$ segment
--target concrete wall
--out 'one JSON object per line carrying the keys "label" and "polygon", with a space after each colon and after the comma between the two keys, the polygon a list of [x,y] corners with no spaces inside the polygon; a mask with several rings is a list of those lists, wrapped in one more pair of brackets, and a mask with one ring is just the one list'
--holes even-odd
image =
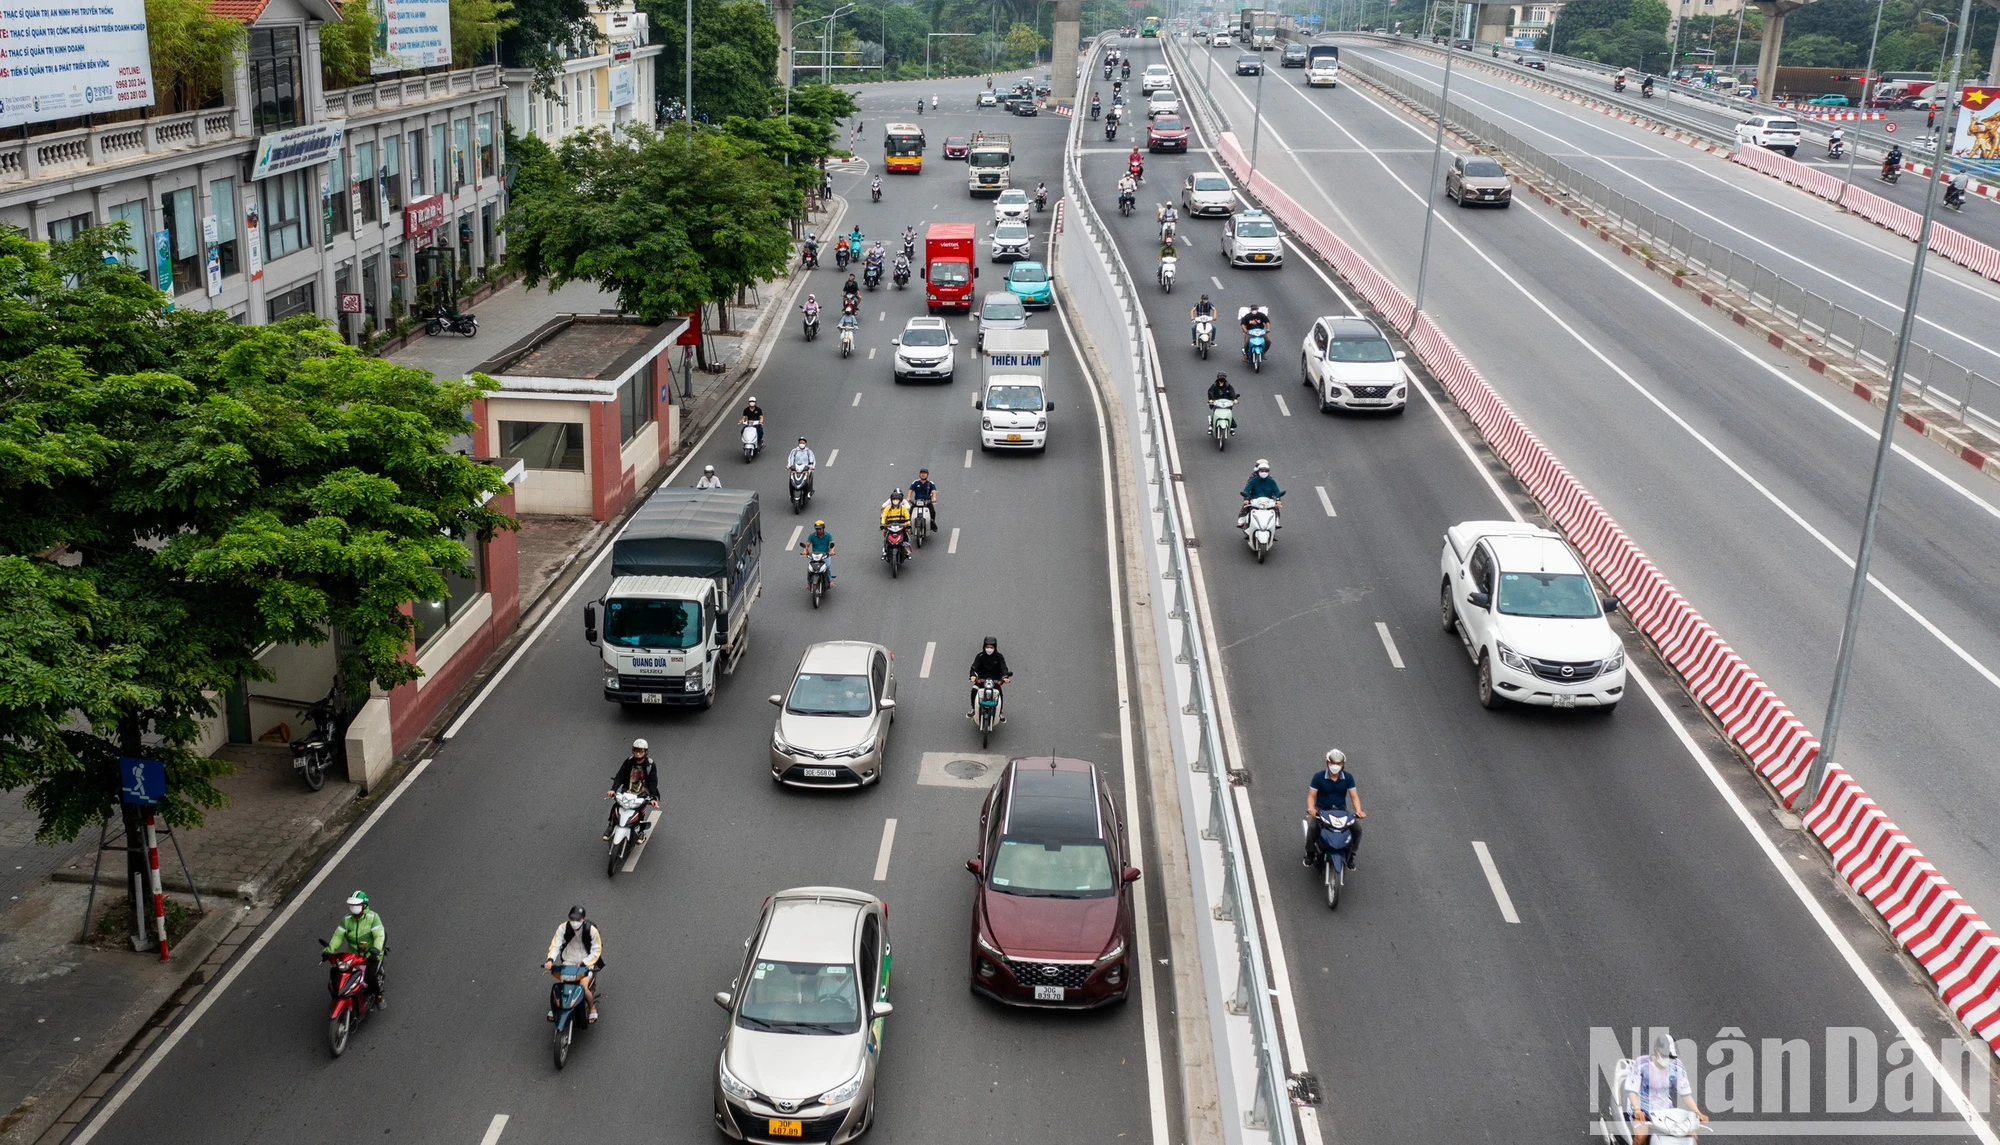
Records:
{"label": "concrete wall", "polygon": [[[428,670],[422,679],[398,685],[386,696],[392,755],[414,742],[477,668],[518,622],[520,616],[518,554],[513,532],[503,532],[483,546],[487,601],[469,607],[438,638],[438,643],[455,647],[441,665],[429,653],[423,658]],[[511,516],[517,511],[513,494],[493,498],[491,508]]]}

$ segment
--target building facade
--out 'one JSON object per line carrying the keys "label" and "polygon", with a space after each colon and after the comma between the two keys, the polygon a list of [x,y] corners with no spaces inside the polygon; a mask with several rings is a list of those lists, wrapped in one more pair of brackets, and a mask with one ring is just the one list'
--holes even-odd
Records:
{"label": "building facade", "polygon": [[507,85],[498,66],[397,76],[364,86],[326,91],[320,72],[320,28],[339,14],[329,0],[210,0],[213,10],[245,21],[249,35],[225,107],[42,133],[0,142],[0,221],[39,239],[65,239],[90,225],[127,224],[134,249],[126,258],[184,307],[223,310],[241,321],[260,324],[304,313],[336,321],[351,340],[388,327],[429,299],[433,284],[448,275],[461,285],[499,263]]}
{"label": "building facade", "polygon": [[517,134],[535,136],[552,144],[573,133],[593,127],[614,128],[632,122],[653,126],[656,102],[655,73],[663,45],[649,44],[648,18],[628,1],[591,12],[600,37],[595,53],[568,58],[548,91],[536,90],[532,69],[510,68],[506,71],[508,118]]}

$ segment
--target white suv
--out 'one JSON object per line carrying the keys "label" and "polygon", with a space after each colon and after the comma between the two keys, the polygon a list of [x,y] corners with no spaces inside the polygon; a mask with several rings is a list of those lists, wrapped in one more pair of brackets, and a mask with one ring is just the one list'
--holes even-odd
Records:
{"label": "white suv", "polygon": [[1141,79],[1141,94],[1150,96],[1157,89],[1169,87],[1171,83],[1171,72],[1166,64],[1153,64],[1146,68]]}
{"label": "white suv", "polygon": [[1233,212],[1236,203],[1229,179],[1220,171],[1204,171],[1188,175],[1184,181],[1182,196],[1184,210],[1189,216],[1216,215],[1226,216]]}
{"label": "white suv", "polygon": [[1477,668],[1477,695],[1482,706],[1495,709],[1509,702],[1561,708],[1588,707],[1609,710],[1619,702],[1626,684],[1625,649],[1605,617],[1617,602],[1599,598],[1582,561],[1558,533],[1514,521],[1471,521],[1452,526],[1445,534],[1441,558],[1440,619],[1446,632],[1458,636]]}
{"label": "white suv", "polygon": [[1790,156],[1794,155],[1801,141],[1800,126],[1796,119],[1775,115],[1757,115],[1736,126],[1736,137],[1740,143],[1768,148]]}
{"label": "white suv", "polygon": [[901,336],[891,341],[895,348],[892,364],[893,380],[898,383],[908,380],[939,380],[949,382],[953,376],[955,364],[953,347],[958,343],[956,337],[950,334],[945,320],[937,317],[914,317],[909,319]]}
{"label": "white suv", "polygon": [[1246,208],[1232,215],[1225,221],[1221,238],[1221,252],[1231,266],[1246,265],[1275,266],[1283,263],[1283,250],[1281,238],[1275,224],[1264,211]]}
{"label": "white suv", "polygon": [[1301,383],[1313,389],[1321,412],[1337,408],[1353,410],[1380,409],[1401,414],[1407,407],[1407,381],[1401,362],[1405,354],[1394,349],[1376,325],[1364,317],[1328,316],[1316,320],[1303,341],[1301,357]]}

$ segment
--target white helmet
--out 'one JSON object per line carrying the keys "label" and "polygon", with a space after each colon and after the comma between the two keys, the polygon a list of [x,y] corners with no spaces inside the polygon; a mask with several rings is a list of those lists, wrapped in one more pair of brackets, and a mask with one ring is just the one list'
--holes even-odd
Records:
{"label": "white helmet", "polygon": [[713,475],[715,472],[715,467],[711,464],[705,466],[704,470],[706,474]]}
{"label": "white helmet", "polygon": [[632,749],[636,751],[648,750],[648,742],[643,738],[636,738],[632,744]]}
{"label": "white helmet", "polygon": [[1268,474],[1271,468],[1270,463],[1265,459],[1260,458],[1256,463],[1254,467],[1254,471],[1260,474]]}
{"label": "white helmet", "polygon": [[1325,756],[1326,763],[1330,765],[1344,765],[1346,761],[1346,757],[1343,751],[1337,748],[1328,750]]}

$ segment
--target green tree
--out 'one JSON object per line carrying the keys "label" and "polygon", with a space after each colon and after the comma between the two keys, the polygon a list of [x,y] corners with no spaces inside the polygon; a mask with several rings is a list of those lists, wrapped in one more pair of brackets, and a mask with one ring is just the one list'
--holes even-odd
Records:
{"label": "green tree", "polygon": [[1815,33],[1801,35],[1787,35],[1781,46],[1781,66],[1835,68],[1860,65],[1865,62],[1865,44],[1858,46],[1830,35]]}
{"label": "green tree", "polygon": [[[729,116],[761,116],[767,112],[777,83],[779,36],[771,17],[758,0],[696,0],[694,7],[694,101],[696,114],[716,123]],[[665,45],[657,61],[658,91],[677,96],[684,90],[686,5],[678,0],[641,0],[640,7],[651,19],[653,42]]]}
{"label": "green tree", "polygon": [[478,387],[362,355],[315,318],[243,327],[218,312],[177,310],[135,270],[105,257],[128,243],[123,233],[93,229],[72,242],[48,245],[0,232],[0,548],[0,790],[26,789],[44,840],[69,839],[116,804],[116,757],[145,754],[168,764],[167,822],[192,826],[223,798],[211,781],[227,767],[190,751],[219,695],[243,679],[268,678],[254,658],[265,644],[318,643],[337,628],[352,648],[345,667],[350,685],[391,687],[420,674],[406,654],[413,629],[404,604],[444,596],[443,570],[468,573],[468,551],[456,537],[484,537],[515,523],[483,502],[505,488],[499,472],[451,450]]}
{"label": "green tree", "polygon": [[1038,61],[1040,51],[1049,45],[1049,40],[1041,34],[1030,24],[1016,23],[1009,30],[1004,41],[1007,60],[1010,66],[1017,67],[1031,66]]}
{"label": "green tree", "polygon": [[533,90],[542,95],[553,97],[564,59],[572,55],[589,55],[597,50],[599,37],[587,0],[514,0],[510,15],[511,23],[503,29],[500,44],[502,62],[508,66],[532,69],[534,73]]}
{"label": "green tree", "polygon": [[329,91],[371,82],[376,29],[381,17],[379,0],[346,0],[340,7],[341,19],[321,25],[321,61],[323,84]]}
{"label": "green tree", "polygon": [[209,106],[229,90],[233,70],[247,38],[243,22],[211,12],[204,0],[147,0],[145,8],[152,71],[166,112],[193,110]]}
{"label": "green tree", "polygon": [[494,49],[504,33],[517,22],[509,15],[515,6],[507,0],[449,0],[453,66],[462,69],[495,62]]}
{"label": "green tree", "polygon": [[790,257],[791,181],[782,165],[761,152],[761,146],[724,133],[678,125],[663,134],[631,125],[616,135],[597,129],[569,137],[554,151],[534,138],[522,139],[515,156],[519,167],[506,220],[509,262],[533,287],[547,280],[552,289],[579,278],[617,292],[621,308],[655,323],[733,294],[737,289],[785,270]]}

